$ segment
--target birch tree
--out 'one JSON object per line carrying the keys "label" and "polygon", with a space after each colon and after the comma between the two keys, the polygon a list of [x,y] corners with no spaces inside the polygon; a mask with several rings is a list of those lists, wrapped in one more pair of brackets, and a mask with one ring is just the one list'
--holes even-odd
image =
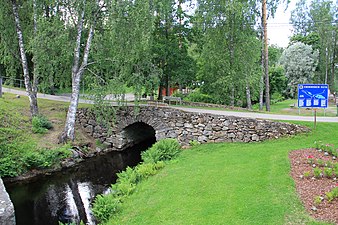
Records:
{"label": "birch tree", "polygon": [[[82,0],[82,5],[79,5],[79,10],[77,14],[77,19],[76,30],[77,30],[74,50],[72,70],[71,72],[72,82],[72,91],[70,103],[67,114],[64,131],[62,133],[59,138],[59,142],[65,142],[69,140],[74,141],[75,137],[75,128],[76,114],[78,106],[79,99],[80,87],[82,76],[88,64],[88,60],[92,41],[94,35],[95,23],[97,18],[96,17],[102,8],[98,2],[94,5],[95,7],[89,9],[94,16],[93,21],[90,22],[85,20],[86,9],[89,5],[86,0]],[[85,32],[84,26],[86,21],[88,23],[89,29],[86,40],[84,44],[81,41],[82,37]]]}
{"label": "birch tree", "polygon": [[21,25],[21,22],[18,10],[18,4],[16,0],[11,0],[11,2],[15,24],[18,41],[19,48],[20,52],[21,62],[23,71],[24,81],[28,98],[29,98],[31,116],[33,117],[37,115],[38,115],[39,111],[38,112],[37,91],[37,77],[33,75],[33,81],[31,81],[26,52],[26,48]]}

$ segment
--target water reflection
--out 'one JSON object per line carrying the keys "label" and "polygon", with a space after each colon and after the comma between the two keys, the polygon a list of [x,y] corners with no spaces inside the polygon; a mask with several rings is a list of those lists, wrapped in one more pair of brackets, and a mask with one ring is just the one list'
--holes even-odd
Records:
{"label": "water reflection", "polygon": [[68,223],[75,222],[77,225],[81,220],[87,224],[95,224],[96,222],[91,212],[90,207],[92,201],[97,194],[104,193],[109,188],[110,184],[115,182],[116,178],[116,173],[124,169],[128,166],[135,166],[141,161],[140,152],[148,148],[156,140],[152,139],[121,152],[112,152],[102,156],[98,156],[87,160],[78,166],[42,179],[32,183],[24,184],[16,184],[14,185],[6,184],[7,188],[14,205],[15,209],[17,225],[51,225],[58,224],[58,220],[64,223]]}

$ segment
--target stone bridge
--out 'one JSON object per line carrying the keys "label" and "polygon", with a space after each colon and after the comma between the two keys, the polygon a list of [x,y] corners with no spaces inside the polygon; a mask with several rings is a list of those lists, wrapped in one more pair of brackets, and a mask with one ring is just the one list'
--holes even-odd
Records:
{"label": "stone bridge", "polygon": [[116,123],[110,122],[109,127],[112,129],[109,131],[95,120],[95,114],[88,108],[78,109],[77,123],[86,133],[102,143],[109,149],[118,150],[122,150],[130,146],[141,142],[150,138],[156,138],[156,140],[167,138],[174,138],[178,140],[182,146],[188,146],[191,141],[197,141],[201,143],[214,142],[256,142],[269,139],[275,139],[284,136],[292,135],[303,132],[307,132],[308,128],[293,124],[264,120],[260,120],[230,116],[224,116],[200,113],[191,113],[171,108],[146,106],[148,107],[138,107],[136,111],[134,107],[116,108],[115,115],[112,115],[112,120]]}

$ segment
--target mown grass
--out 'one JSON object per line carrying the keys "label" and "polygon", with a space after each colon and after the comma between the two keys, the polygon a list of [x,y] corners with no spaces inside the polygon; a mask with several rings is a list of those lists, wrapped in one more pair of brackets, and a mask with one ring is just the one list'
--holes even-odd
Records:
{"label": "mown grass", "polygon": [[[316,130],[308,134],[282,139],[249,144],[241,143],[228,143],[199,145],[182,152],[177,161],[167,166],[155,176],[150,178],[137,187],[136,193],[123,203],[121,213],[110,220],[107,224],[216,224],[326,224],[317,222],[309,217],[296,194],[295,185],[290,175],[290,165],[287,153],[292,150],[312,147],[315,140],[320,140],[327,143],[338,144],[338,124],[324,123],[319,123]],[[300,124],[311,126],[311,124],[306,122]]]}
{"label": "mown grass", "polygon": [[[271,112],[266,112],[265,108],[261,111],[259,111],[259,107],[257,104],[253,106],[253,112],[259,113],[270,114],[296,115],[305,116],[314,116],[314,112],[312,109],[308,108],[304,108],[298,109],[297,104],[297,100],[295,99],[289,99],[281,102],[278,102],[274,104],[271,104],[270,111]],[[324,109],[317,109],[317,116],[320,116],[335,117],[337,113],[336,105],[332,102],[330,102],[329,108],[324,111]],[[241,110],[237,109],[235,110],[213,107],[189,106],[190,105],[188,105],[177,105],[177,106],[185,108],[195,108],[213,110],[232,111],[243,112],[247,112],[249,111],[244,108]],[[295,104],[295,107],[290,107],[290,105],[292,105]]]}

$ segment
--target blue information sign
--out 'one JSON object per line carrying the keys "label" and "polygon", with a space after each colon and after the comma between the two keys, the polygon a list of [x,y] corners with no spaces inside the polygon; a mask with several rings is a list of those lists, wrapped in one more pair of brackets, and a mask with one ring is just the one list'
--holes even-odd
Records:
{"label": "blue information sign", "polygon": [[327,108],[328,106],[328,85],[326,84],[298,84],[298,107],[315,108]]}

